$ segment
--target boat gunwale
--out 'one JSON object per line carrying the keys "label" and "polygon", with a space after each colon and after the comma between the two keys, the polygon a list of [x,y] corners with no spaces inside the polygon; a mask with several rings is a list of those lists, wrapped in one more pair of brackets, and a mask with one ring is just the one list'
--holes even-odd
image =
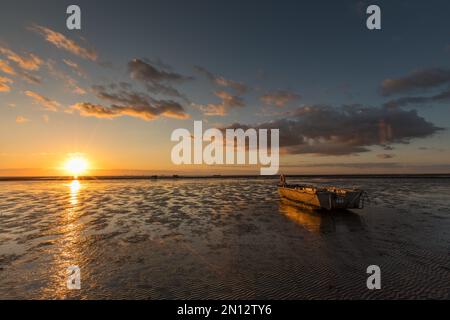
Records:
{"label": "boat gunwale", "polygon": [[338,188],[330,186],[321,187],[317,187],[313,185],[291,184],[286,184],[282,185],[278,185],[278,188],[284,188],[295,191],[303,192],[307,192],[310,191],[305,189],[311,189],[312,192],[319,193],[324,193],[345,194],[351,192],[363,192],[363,190],[355,188]]}

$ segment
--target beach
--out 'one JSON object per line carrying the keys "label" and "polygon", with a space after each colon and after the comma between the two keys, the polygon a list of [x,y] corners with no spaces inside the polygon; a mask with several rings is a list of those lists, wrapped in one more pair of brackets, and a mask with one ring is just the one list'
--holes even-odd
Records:
{"label": "beach", "polygon": [[[393,177],[371,178],[325,177],[291,178],[288,182],[361,188],[367,191],[371,201],[364,209],[345,212],[317,212],[281,199],[277,193],[277,179],[241,179],[219,177],[207,179],[139,179],[28,181],[0,181],[0,299],[449,299],[450,292],[450,179],[445,177],[421,177],[411,178]],[[76,265],[81,269],[81,290],[68,290],[66,267]],[[367,290],[368,265],[378,265],[381,270],[381,290]]]}

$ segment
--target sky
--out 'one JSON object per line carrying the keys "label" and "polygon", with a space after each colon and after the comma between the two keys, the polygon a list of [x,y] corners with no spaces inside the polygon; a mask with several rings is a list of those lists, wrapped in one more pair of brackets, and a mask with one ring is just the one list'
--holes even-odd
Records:
{"label": "sky", "polygon": [[[23,175],[61,175],[65,161],[74,155],[81,155],[90,161],[90,174],[143,174],[156,173],[235,174],[260,172],[256,166],[238,166],[174,165],[171,160],[171,151],[175,143],[170,140],[171,133],[178,128],[192,129],[194,120],[202,120],[205,128],[264,128],[280,130],[281,172],[302,174],[379,173],[450,173],[449,131],[450,109],[450,3],[446,1],[196,1],[42,1],[4,0],[0,12],[0,176]],[[367,30],[365,10],[372,3],[381,7],[381,30]],[[68,30],[66,8],[75,3],[81,8],[81,30]]]}

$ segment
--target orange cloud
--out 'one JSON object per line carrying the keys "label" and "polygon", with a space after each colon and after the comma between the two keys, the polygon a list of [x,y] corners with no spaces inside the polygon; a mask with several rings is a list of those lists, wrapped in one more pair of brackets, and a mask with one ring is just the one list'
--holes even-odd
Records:
{"label": "orange cloud", "polygon": [[23,69],[31,71],[35,71],[38,70],[43,62],[39,57],[32,53],[30,53],[26,55],[21,56],[13,51],[9,49],[4,47],[0,47],[0,53],[4,55],[11,61],[13,61]]}
{"label": "orange cloud", "polygon": [[56,101],[50,99],[32,91],[26,91],[25,94],[29,97],[31,97],[34,101],[36,103],[43,106],[46,110],[53,111],[57,111],[58,109],[61,105]]}
{"label": "orange cloud", "polygon": [[238,107],[244,107],[245,105],[244,100],[240,97],[229,93],[224,91],[215,91],[215,95],[223,101],[220,103],[215,104],[209,103],[211,104],[203,105],[193,104],[193,106],[201,110],[205,115],[210,116],[224,116],[228,114],[229,110]]}
{"label": "orange cloud", "polygon": [[16,119],[16,123],[21,124],[25,123],[30,121],[30,120],[22,116],[17,116]]}
{"label": "orange cloud", "polygon": [[30,28],[30,29],[36,32],[44,37],[46,41],[50,42],[58,48],[63,49],[85,59],[93,61],[97,61],[97,54],[94,50],[90,49],[84,48],[79,45],[74,41],[68,38],[62,34],[45,27],[37,25]]}
{"label": "orange cloud", "polygon": [[9,66],[8,62],[5,61],[0,59],[0,71],[1,71],[7,74],[11,75],[15,75],[16,73],[12,67],[10,66]]}
{"label": "orange cloud", "polygon": [[41,82],[41,80],[38,76],[32,75],[26,71],[20,70],[16,72],[13,67],[10,66],[8,62],[0,59],[0,71],[1,71],[9,75],[16,76],[18,76],[24,80],[30,83],[37,84]]}
{"label": "orange cloud", "polygon": [[9,92],[11,89],[8,83],[12,83],[14,82],[10,79],[5,77],[0,77],[0,92]]}
{"label": "orange cloud", "polygon": [[189,115],[183,112],[168,109],[159,113],[156,112],[154,108],[149,107],[145,106],[141,107],[129,106],[115,106],[107,107],[97,104],[84,102],[82,103],[77,103],[69,107],[73,110],[78,110],[81,116],[111,119],[122,116],[129,116],[141,119],[146,121],[150,121],[156,119],[161,115],[166,117],[180,119],[186,119],[190,117]]}

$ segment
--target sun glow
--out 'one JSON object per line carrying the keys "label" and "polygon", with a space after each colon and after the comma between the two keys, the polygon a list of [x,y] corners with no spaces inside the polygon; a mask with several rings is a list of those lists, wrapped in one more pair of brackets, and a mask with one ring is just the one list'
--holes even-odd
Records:
{"label": "sun glow", "polygon": [[86,173],[88,169],[89,165],[87,159],[81,156],[73,156],[66,161],[64,165],[64,168],[67,173],[75,177],[79,177],[78,176]]}

